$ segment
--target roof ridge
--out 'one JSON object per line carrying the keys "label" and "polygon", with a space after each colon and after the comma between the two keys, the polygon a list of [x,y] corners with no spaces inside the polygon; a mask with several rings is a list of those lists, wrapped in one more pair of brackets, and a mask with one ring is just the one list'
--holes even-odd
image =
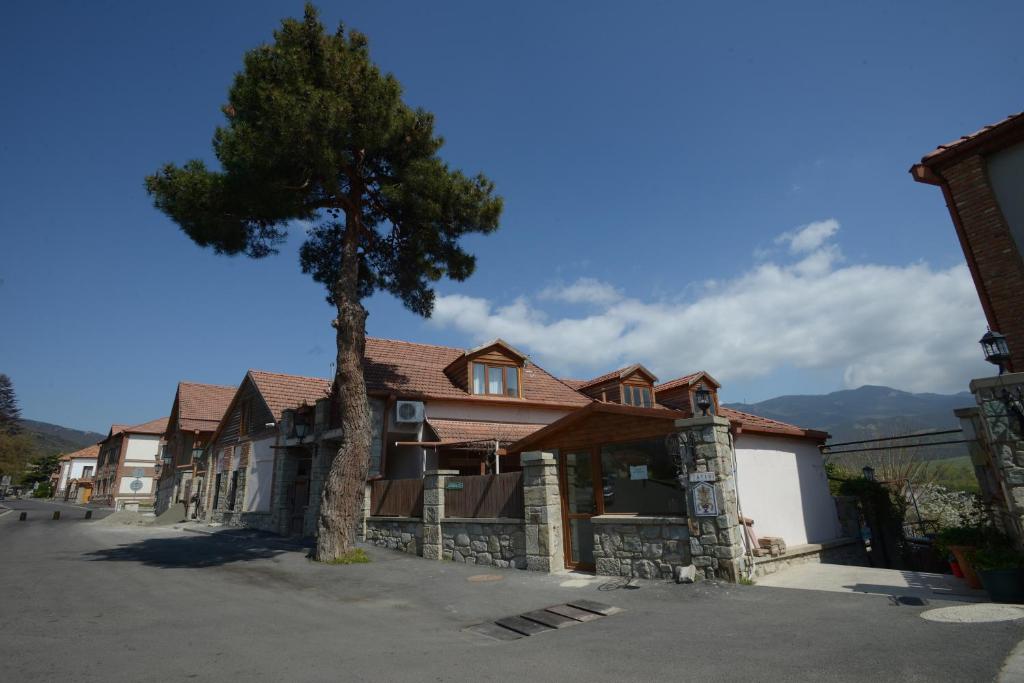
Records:
{"label": "roof ridge", "polygon": [[198,386],[214,388],[218,388],[232,390],[236,389],[237,385],[227,385],[213,384],[202,382],[198,382],[186,380],[179,380],[178,385]]}
{"label": "roof ridge", "polygon": [[331,382],[334,380],[330,378],[317,377],[276,372],[272,371],[261,370],[250,368],[246,373],[257,373],[265,375],[270,375],[298,379],[305,379],[318,381]]}
{"label": "roof ridge", "polygon": [[419,342],[380,337],[367,336],[365,340],[370,341],[391,342],[401,344],[439,349],[450,351],[456,351],[461,353],[465,353],[466,349],[457,347]]}

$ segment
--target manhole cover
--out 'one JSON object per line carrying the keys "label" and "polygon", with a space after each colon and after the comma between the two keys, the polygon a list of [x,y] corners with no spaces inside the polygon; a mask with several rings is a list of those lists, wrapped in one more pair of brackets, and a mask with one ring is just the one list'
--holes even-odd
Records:
{"label": "manhole cover", "polygon": [[500,575],[494,574],[483,574],[479,575],[474,575],[467,578],[467,581],[472,582],[490,582],[501,581],[504,577]]}
{"label": "manhole cover", "polygon": [[1024,608],[1011,605],[986,603],[947,607],[928,610],[919,615],[928,621],[947,623],[978,623],[1010,621],[1024,618]]}
{"label": "manhole cover", "polygon": [[[498,640],[515,640],[599,619],[622,611],[620,608],[590,600],[578,600],[572,603],[557,605],[543,609],[531,611],[497,620],[493,622],[473,625],[463,630]],[[471,579],[485,577],[492,575],[480,575]]]}

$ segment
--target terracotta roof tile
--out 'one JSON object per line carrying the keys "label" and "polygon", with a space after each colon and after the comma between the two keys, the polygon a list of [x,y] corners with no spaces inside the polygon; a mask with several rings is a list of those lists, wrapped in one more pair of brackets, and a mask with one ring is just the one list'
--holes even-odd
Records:
{"label": "terracotta roof tile", "polygon": [[559,378],[559,381],[573,389],[578,390],[589,382],[589,380],[585,380],[565,378]]}
{"label": "terracotta roof tile", "polygon": [[921,163],[927,166],[949,153],[953,153],[968,143],[976,142],[990,134],[994,134],[1020,123],[1024,123],[1024,111],[1011,115],[994,124],[988,125],[970,134],[961,137],[951,142],[939,146],[922,158]]}
{"label": "terracotta roof tile", "polygon": [[99,444],[94,444],[76,451],[62,455],[59,459],[64,460],[78,459],[97,458],[100,449]]}
{"label": "terracotta roof tile", "polygon": [[136,425],[124,427],[121,431],[130,434],[164,434],[167,426],[168,417],[162,417],[143,423]]}
{"label": "terracotta roof tile", "polygon": [[827,434],[816,430],[806,429],[786,423],[725,407],[719,407],[719,416],[741,423],[742,429],[754,432],[816,438],[820,437],[823,442]]}
{"label": "terracotta roof tile", "polygon": [[237,387],[189,382],[179,382],[177,395],[178,407],[178,423],[180,428],[186,430],[214,431],[229,406]]}
{"label": "terracotta roof tile", "polygon": [[[471,399],[475,401],[508,401],[516,399],[475,396],[455,384],[443,370],[466,353],[462,349],[367,337],[366,344],[364,372],[368,391],[378,393],[393,393],[404,398],[438,399]],[[523,400],[561,406],[583,406],[590,401],[533,363],[529,363],[523,370]]]}
{"label": "terracotta roof tile", "polygon": [[619,377],[632,371],[641,370],[652,375],[652,373],[640,364],[635,363],[604,374],[589,380],[585,380],[578,387],[572,387],[579,391],[590,387]]}
{"label": "terracotta roof tile", "polygon": [[704,373],[700,372],[696,372],[656,385],[655,392],[672,389],[682,386],[689,386],[698,377]]}
{"label": "terracotta roof tile", "polygon": [[520,440],[544,427],[546,425],[515,423],[491,422],[431,418],[426,420],[442,442],[449,443],[483,442],[497,440],[501,443],[505,444]]}
{"label": "terracotta roof tile", "polygon": [[317,400],[329,396],[332,383],[329,379],[296,376],[257,370],[250,370],[248,374],[252,379],[276,420],[280,420],[283,410],[296,407],[304,403],[312,405]]}

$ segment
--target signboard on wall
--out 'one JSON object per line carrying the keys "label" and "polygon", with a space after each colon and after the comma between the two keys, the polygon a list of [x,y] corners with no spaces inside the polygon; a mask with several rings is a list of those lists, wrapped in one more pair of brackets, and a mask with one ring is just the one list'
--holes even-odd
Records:
{"label": "signboard on wall", "polygon": [[717,516],[719,513],[718,503],[715,495],[714,486],[706,482],[697,483],[692,489],[694,512],[696,516]]}
{"label": "signboard on wall", "polygon": [[649,478],[648,473],[648,466],[645,464],[641,465],[629,465],[630,479],[633,480],[646,480]]}
{"label": "signboard on wall", "polygon": [[693,472],[689,474],[689,481],[694,483],[699,482],[712,482],[716,481],[716,472]]}

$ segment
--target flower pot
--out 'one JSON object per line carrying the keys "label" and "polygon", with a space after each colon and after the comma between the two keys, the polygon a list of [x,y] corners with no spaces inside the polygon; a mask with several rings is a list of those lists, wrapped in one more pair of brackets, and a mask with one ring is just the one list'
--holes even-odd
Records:
{"label": "flower pot", "polygon": [[1006,568],[1004,569],[989,569],[980,571],[981,579],[985,589],[993,601],[999,603],[1007,603],[1024,604],[1024,568]]}
{"label": "flower pot", "polygon": [[949,549],[953,554],[963,574],[963,578],[967,582],[968,586],[974,589],[982,589],[982,584],[970,561],[969,556],[975,549],[973,546],[949,546]]}
{"label": "flower pot", "polygon": [[964,578],[964,574],[956,560],[952,560],[948,562],[953,575],[958,578]]}

